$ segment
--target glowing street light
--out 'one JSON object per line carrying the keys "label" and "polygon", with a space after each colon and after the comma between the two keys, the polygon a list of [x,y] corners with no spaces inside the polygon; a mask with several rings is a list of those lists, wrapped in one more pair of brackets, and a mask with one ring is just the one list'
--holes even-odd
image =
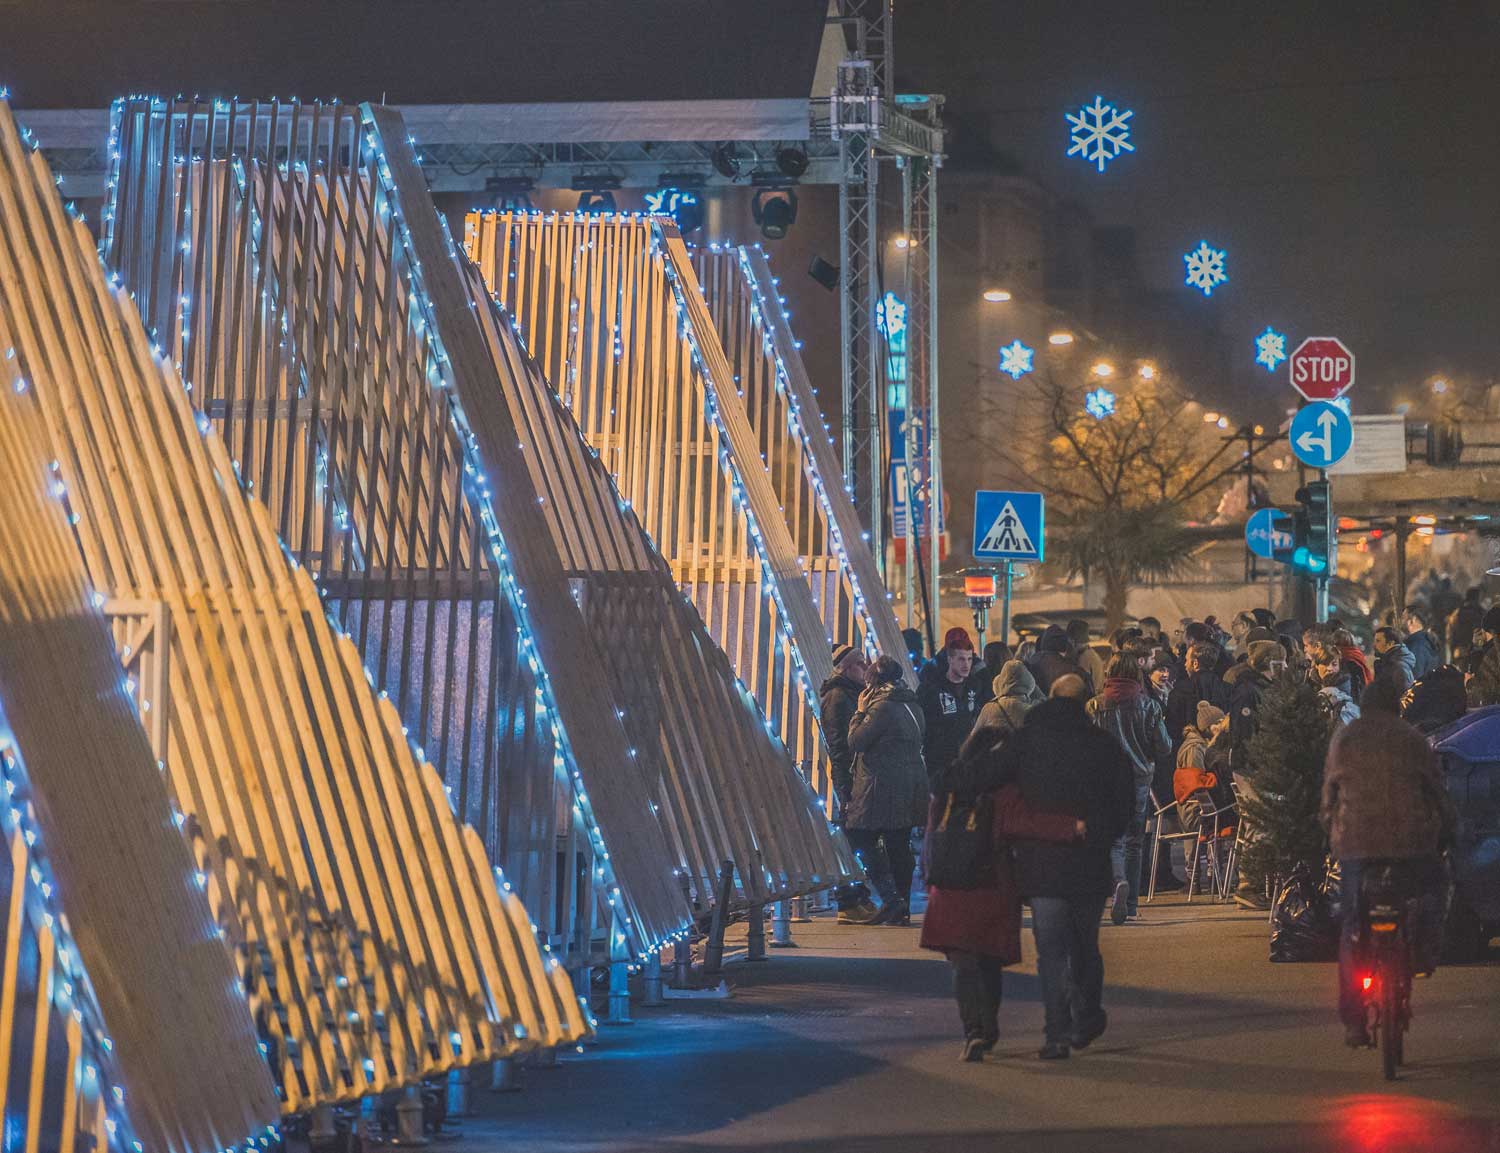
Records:
{"label": "glowing street light", "polygon": [[1107,378],[1113,375],[1115,371],[1114,365],[1106,361],[1100,361],[1093,365],[1092,370],[1093,374],[1102,378]]}
{"label": "glowing street light", "polygon": [[1431,381],[1431,389],[1434,394],[1443,394],[1448,390],[1449,384],[1445,379],[1439,378]]}
{"label": "glowing street light", "polygon": [[899,234],[893,238],[893,245],[899,250],[903,250],[915,246],[913,241],[907,236],[903,234]]}
{"label": "glowing street light", "polygon": [[1138,374],[1141,379],[1148,381],[1153,380],[1156,374],[1156,369],[1150,362],[1140,364]]}
{"label": "glowing street light", "polygon": [[1203,416],[1204,423],[1215,423],[1220,419],[1220,415],[1216,412],[1205,412]]}
{"label": "glowing street light", "polygon": [[993,303],[1006,302],[1012,300],[1012,294],[1008,291],[996,288],[992,288],[983,292],[983,300]]}
{"label": "glowing street light", "polygon": [[1074,336],[1071,332],[1063,331],[1058,331],[1049,335],[1048,339],[1049,343],[1055,346],[1063,346],[1071,344],[1075,340]]}

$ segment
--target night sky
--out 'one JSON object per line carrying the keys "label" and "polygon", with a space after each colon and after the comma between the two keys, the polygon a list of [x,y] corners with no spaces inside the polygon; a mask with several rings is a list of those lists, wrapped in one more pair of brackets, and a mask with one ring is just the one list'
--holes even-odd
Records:
{"label": "night sky", "polygon": [[[1253,363],[1253,338],[1269,324],[1290,335],[1289,350],[1305,335],[1338,334],[1358,354],[1357,410],[1371,411],[1414,396],[1433,373],[1500,382],[1500,107],[1495,80],[1500,48],[1500,4],[1473,2],[1218,3],[1154,0],[1028,4],[974,0],[929,0],[897,7],[897,83],[905,90],[947,92],[955,162],[992,146],[1061,196],[1079,200],[1102,225],[1135,226],[1146,283],[1196,294],[1230,339],[1246,413],[1282,408],[1291,396],[1284,367],[1274,379]],[[1132,110],[1134,152],[1112,163],[1104,175],[1067,153],[1066,113],[1098,96]],[[1203,239],[1227,250],[1230,281],[1206,300],[1183,285],[1183,254]],[[949,220],[947,242],[961,243],[962,222]]]}

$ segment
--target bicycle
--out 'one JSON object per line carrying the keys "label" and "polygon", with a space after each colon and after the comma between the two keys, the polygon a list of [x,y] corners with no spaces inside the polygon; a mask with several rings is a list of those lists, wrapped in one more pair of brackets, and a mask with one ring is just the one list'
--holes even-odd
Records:
{"label": "bicycle", "polygon": [[1381,1049],[1384,1079],[1395,1080],[1399,1066],[1404,1062],[1404,1036],[1410,1024],[1414,957],[1408,927],[1412,920],[1411,900],[1402,894],[1391,869],[1387,866],[1378,876],[1368,879],[1364,886],[1365,910],[1362,919],[1362,942],[1368,971],[1360,977],[1371,1047]]}

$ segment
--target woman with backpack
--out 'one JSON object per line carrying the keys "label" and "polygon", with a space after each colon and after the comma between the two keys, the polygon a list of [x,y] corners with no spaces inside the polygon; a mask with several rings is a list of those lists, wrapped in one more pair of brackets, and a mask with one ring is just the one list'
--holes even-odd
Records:
{"label": "woman with backpack", "polygon": [[1084,823],[1068,815],[1039,812],[1026,807],[1018,787],[999,767],[998,753],[1034,701],[1035,681],[1019,660],[1008,661],[994,682],[996,699],[986,705],[957,763],[940,782],[929,811],[926,842],[926,872],[930,887],[920,946],[945,954],[952,968],[954,992],[965,1037],[960,1059],[970,1062],[981,1061],[997,1042],[1003,966],[1020,961],[1021,901],[1012,870],[1008,840],[1025,839],[1067,842],[1084,835]]}

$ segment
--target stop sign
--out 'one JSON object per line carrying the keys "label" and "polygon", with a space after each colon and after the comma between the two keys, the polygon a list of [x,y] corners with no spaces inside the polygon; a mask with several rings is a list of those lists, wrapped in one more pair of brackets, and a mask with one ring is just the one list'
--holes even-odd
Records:
{"label": "stop sign", "polygon": [[1351,387],[1355,379],[1355,356],[1338,337],[1311,337],[1304,340],[1288,359],[1292,386],[1309,401],[1330,401],[1341,395]]}

